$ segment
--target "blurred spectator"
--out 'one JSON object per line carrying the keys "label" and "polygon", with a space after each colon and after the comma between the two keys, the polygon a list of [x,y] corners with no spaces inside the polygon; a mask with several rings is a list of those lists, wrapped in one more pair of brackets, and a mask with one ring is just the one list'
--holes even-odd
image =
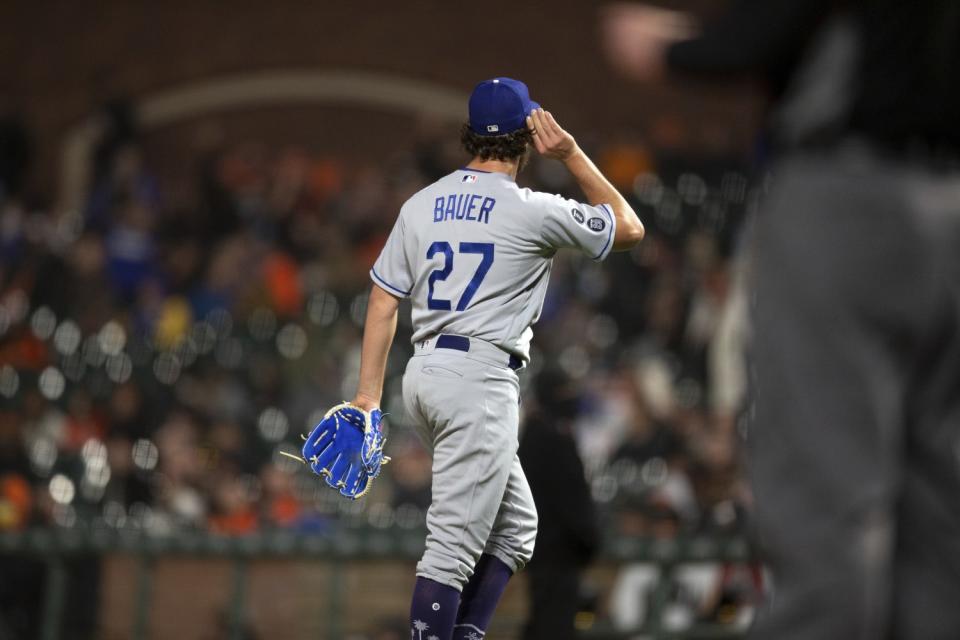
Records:
{"label": "blurred spectator", "polygon": [[772,178],[754,233],[752,335],[755,402],[747,447],[756,502],[755,519],[774,573],[776,594],[754,632],[757,638],[949,638],[960,628],[960,513],[955,504],[960,487],[956,454],[960,348],[958,195],[960,191],[960,92],[955,76],[960,63],[960,12],[956,3],[931,0],[903,3],[890,0],[740,0],[699,30],[685,13],[638,5],[618,5],[607,10],[603,40],[613,64],[636,80],[657,81],[669,73],[724,82],[742,76],[763,84],[769,98],[764,147],[773,154]]}
{"label": "blurred spectator", "polygon": [[643,395],[639,390],[635,390],[633,409],[629,431],[611,457],[611,461],[614,465],[620,460],[627,460],[639,466],[654,458],[666,458],[676,452],[682,445],[679,436],[671,426],[655,418],[650,412]]}
{"label": "blurred spectator", "polygon": [[272,527],[285,528],[294,528],[301,518],[302,506],[296,496],[294,483],[292,475],[275,464],[266,464],[260,472],[260,481],[263,493],[263,512],[260,518]]}
{"label": "blurred spectator", "polygon": [[227,473],[215,479],[213,483],[213,512],[209,519],[209,528],[216,533],[231,535],[240,535],[252,532],[258,528],[258,520],[257,515],[253,508],[253,500],[256,496],[250,489],[248,478]]}
{"label": "blurred spectator", "polygon": [[[430,500],[430,461],[411,434],[395,400],[401,371],[387,372],[391,464],[362,504],[348,508],[299,464],[279,454],[297,452],[301,434],[318,421],[317,411],[342,399],[342,385],[355,374],[370,265],[400,205],[410,194],[463,161],[436,123],[424,122],[413,145],[381,165],[357,165],[328,152],[222,136],[204,142],[190,166],[172,170],[137,123],[133,105],[117,100],[102,111],[103,137],[90,160],[92,177],[81,212],[30,210],[8,190],[0,195],[0,529],[103,527],[162,535],[209,530],[236,536],[279,527],[327,536],[345,526],[417,527]],[[547,486],[542,510],[557,526],[544,526],[531,576],[536,576],[538,602],[557,588],[547,607],[562,607],[564,626],[576,605],[576,578],[598,543],[592,518],[605,522],[610,534],[673,538],[695,530],[738,530],[743,499],[738,467],[728,462],[733,429],[719,430],[715,444],[695,445],[712,421],[705,391],[711,384],[705,353],[726,294],[727,248],[745,204],[746,181],[732,157],[721,168],[666,169],[661,145],[595,141],[648,228],[648,238],[636,252],[615,256],[602,271],[575,256],[559,256],[535,341],[535,366],[562,372],[569,395],[547,388],[557,375],[529,371],[545,413],[532,415],[524,445],[534,460],[547,450],[569,461],[550,460],[548,477],[569,483],[563,506],[576,496],[576,514],[549,506],[557,487]],[[534,187],[563,191],[570,187],[536,164],[523,177]],[[1,595],[11,612],[27,601]],[[409,337],[409,319],[401,314],[399,332]],[[531,445],[535,432],[546,448]]]}
{"label": "blurred spectator", "polygon": [[[54,227],[25,239],[23,256],[5,267],[0,354],[4,354],[0,391],[12,398],[25,443],[15,463],[40,470],[36,482],[46,482],[91,439],[106,443],[111,476],[99,504],[122,505],[127,516],[136,503],[153,508],[153,523],[200,526],[232,503],[228,484],[214,476],[251,473],[265,483],[252,510],[265,520],[293,524],[311,512],[329,512],[329,505],[310,500],[295,510],[289,499],[298,470],[266,465],[280,447],[290,447],[312,411],[339,397],[313,398],[310,389],[336,390],[349,373],[358,342],[367,267],[400,200],[431,178],[427,172],[388,179],[379,168],[346,169],[335,160],[296,149],[272,150],[250,142],[220,146],[203,158],[196,197],[176,200],[218,208],[220,218],[166,207],[130,108],[119,102],[106,110],[107,134],[99,148],[86,222],[65,246],[54,242]],[[685,244],[658,225],[654,210],[641,199],[636,206],[652,215],[649,242],[638,255],[617,257],[608,273],[581,269],[573,257],[560,258],[536,341],[545,365],[562,368],[578,382],[592,369],[575,431],[592,482],[617,461],[659,458],[697,434],[682,434],[673,421],[680,383],[707,387],[702,345],[711,334],[725,261],[713,232],[696,234]],[[395,462],[385,469],[385,486],[368,500],[388,499],[391,509],[422,509],[429,501],[429,460],[401,437],[391,438]],[[425,166],[457,162],[448,149],[433,148],[428,127],[419,147]],[[637,165],[637,155],[612,146],[609,156],[629,171],[653,171],[654,155]],[[271,406],[280,412],[259,426],[249,420]],[[639,375],[638,362],[656,363],[656,376]],[[53,443],[53,462],[47,463],[47,443]]]}
{"label": "blurred spectator", "polygon": [[7,198],[21,196],[25,185],[25,180],[31,157],[31,144],[30,135],[22,119],[18,115],[0,110],[0,203]]}
{"label": "blurred spectator", "polygon": [[431,464],[429,455],[419,442],[411,438],[397,439],[393,442],[391,469],[394,486],[394,491],[392,499],[392,506],[397,509],[403,505],[411,505],[425,511],[431,504]]}
{"label": "blurred spectator", "polygon": [[531,607],[523,637],[532,640],[573,638],[575,633],[574,623],[580,601],[580,573],[598,550],[600,538],[597,518],[571,429],[580,399],[577,386],[562,373],[540,372],[536,382],[536,408],[527,419],[518,453],[533,494],[539,521],[539,531],[533,557],[528,569]]}

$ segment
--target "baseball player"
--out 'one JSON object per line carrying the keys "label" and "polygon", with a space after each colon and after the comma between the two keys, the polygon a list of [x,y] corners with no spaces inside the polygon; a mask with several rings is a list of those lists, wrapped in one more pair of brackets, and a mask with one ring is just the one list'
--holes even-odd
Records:
{"label": "baseball player", "polygon": [[[411,606],[411,635],[417,640],[482,639],[507,580],[532,556],[538,521],[532,497],[517,456],[519,386],[516,372],[528,362],[531,327],[540,314],[555,253],[562,248],[576,249],[600,262],[612,251],[632,249],[642,238],[645,230],[633,210],[550,113],[531,100],[524,83],[505,77],[479,82],[469,100],[469,123],[462,128],[461,142],[473,159],[465,166],[418,192],[403,205],[391,234],[370,273],[373,281],[363,338],[359,388],[352,404],[371,412],[380,405],[387,354],[394,336],[400,299],[411,297],[415,355],[410,359],[402,382],[405,407],[433,458],[432,503],[428,511],[426,550],[417,566],[417,579]],[[518,187],[514,180],[530,155],[531,145],[542,155],[563,162],[586,195],[586,203]]]}

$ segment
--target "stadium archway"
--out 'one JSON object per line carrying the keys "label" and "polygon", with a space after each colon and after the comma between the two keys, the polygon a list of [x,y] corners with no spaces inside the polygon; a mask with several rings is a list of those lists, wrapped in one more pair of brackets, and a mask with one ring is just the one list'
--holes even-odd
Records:
{"label": "stadium archway", "polygon": [[[385,108],[414,115],[423,115],[450,122],[462,122],[465,118],[466,95],[462,92],[437,84],[395,75],[343,70],[274,70],[224,76],[189,83],[140,97],[136,101],[139,123],[146,131],[188,119],[220,112],[268,106],[307,104],[353,104]],[[102,124],[97,116],[91,116],[70,129],[65,135],[61,148],[59,192],[61,211],[75,210],[81,205],[88,181],[88,165],[91,149],[102,132]]]}

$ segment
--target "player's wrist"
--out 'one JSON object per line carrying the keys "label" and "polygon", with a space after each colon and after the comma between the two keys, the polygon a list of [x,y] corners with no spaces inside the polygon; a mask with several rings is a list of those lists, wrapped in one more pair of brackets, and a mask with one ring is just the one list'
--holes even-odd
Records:
{"label": "player's wrist", "polygon": [[566,164],[569,164],[578,160],[585,154],[580,147],[575,142],[573,146],[565,156],[560,159]]}
{"label": "player's wrist", "polygon": [[366,411],[369,411],[376,408],[379,408],[380,403],[380,399],[371,395],[358,392],[352,402],[352,404]]}

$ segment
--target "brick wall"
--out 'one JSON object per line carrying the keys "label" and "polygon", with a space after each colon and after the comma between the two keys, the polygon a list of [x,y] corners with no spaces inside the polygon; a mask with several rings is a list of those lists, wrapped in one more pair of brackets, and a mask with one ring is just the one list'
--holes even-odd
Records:
{"label": "brick wall", "polygon": [[[536,98],[554,110],[573,131],[591,131],[608,138],[639,136],[654,118],[673,113],[687,121],[695,145],[706,140],[715,146],[745,149],[756,119],[756,102],[729,94],[706,94],[696,87],[642,88],[615,77],[604,62],[598,46],[596,2],[525,3],[494,0],[478,3],[439,2],[321,1],[254,2],[249,0],[157,3],[124,0],[27,2],[23,0],[0,4],[0,110],[10,106],[24,113],[34,132],[37,145],[35,182],[46,188],[54,179],[60,140],[65,130],[91,113],[92,107],[110,95],[144,96],[188,82],[248,71],[284,69],[351,69],[396,74],[468,91],[477,79],[499,74],[521,77],[533,87]],[[292,122],[306,131],[313,124],[309,114]],[[718,3],[703,0],[679,4],[711,6]]]}
{"label": "brick wall", "polygon": [[[414,578],[414,563],[399,561],[353,562],[342,566],[338,577],[333,576],[331,564],[317,561],[261,560],[250,563],[243,607],[249,628],[257,638],[332,640],[331,610],[334,587],[342,606],[340,632],[346,637],[354,633],[371,633],[376,627],[377,621],[387,617],[406,619]],[[148,637],[156,639],[197,640],[218,640],[225,637],[224,616],[229,609],[233,576],[231,563],[227,560],[210,558],[166,557],[157,562],[151,589]],[[126,640],[133,630],[137,589],[137,558],[126,555],[110,555],[105,558],[101,594],[100,639],[105,640]],[[511,640],[520,637],[527,610],[527,587],[524,573],[520,573],[509,585],[501,601],[490,631],[492,638]],[[602,606],[616,575],[614,566],[595,566],[589,574],[591,583],[600,588]]]}

